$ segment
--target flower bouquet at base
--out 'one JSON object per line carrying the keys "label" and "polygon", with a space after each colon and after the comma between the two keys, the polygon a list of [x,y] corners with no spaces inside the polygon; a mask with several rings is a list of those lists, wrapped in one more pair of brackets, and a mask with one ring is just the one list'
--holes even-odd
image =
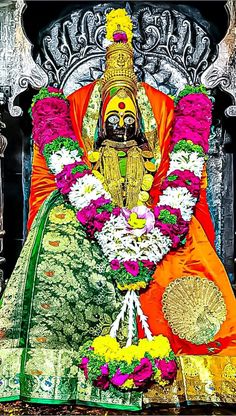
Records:
{"label": "flower bouquet at base", "polygon": [[111,385],[117,388],[126,390],[135,389],[146,389],[151,383],[155,382],[162,386],[168,385],[175,379],[177,371],[177,366],[175,356],[170,346],[168,339],[162,335],[155,336],[150,341],[145,338],[139,340],[137,345],[132,345],[124,347],[120,346],[116,339],[109,335],[96,337],[92,342],[88,342],[81,347],[79,353],[79,358],[80,362],[79,367],[84,373],[85,378],[96,387],[106,391]]}

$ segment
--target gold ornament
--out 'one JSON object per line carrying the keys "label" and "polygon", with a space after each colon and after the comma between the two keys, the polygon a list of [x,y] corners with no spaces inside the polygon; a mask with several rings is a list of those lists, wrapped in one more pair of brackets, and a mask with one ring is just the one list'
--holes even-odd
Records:
{"label": "gold ornament", "polygon": [[136,146],[128,150],[127,155],[127,160],[126,183],[126,192],[127,196],[126,201],[126,208],[131,209],[137,205],[139,193],[140,191],[144,173],[142,153],[141,155],[141,149]]}
{"label": "gold ornament", "polygon": [[142,189],[144,191],[149,191],[151,189],[154,179],[152,175],[150,174],[146,174],[143,176]]}
{"label": "gold ornament", "polygon": [[157,171],[155,170],[157,169],[155,164],[149,161],[146,161],[144,165],[147,171],[153,172]]}
{"label": "gold ornament", "polygon": [[133,61],[133,51],[131,46],[127,43],[114,43],[107,48],[106,57],[106,66],[103,78],[102,79],[102,97],[103,101],[105,101],[107,94],[111,92],[112,94],[112,89],[116,91],[122,89],[129,90],[131,94],[135,96],[137,91],[137,78],[134,72]]}
{"label": "gold ornament", "polygon": [[119,163],[117,152],[114,148],[108,145],[104,145],[100,150],[101,154],[101,172],[104,177],[104,181],[112,197],[113,202],[120,207],[124,206],[123,205],[123,195],[122,180],[120,172]]}
{"label": "gold ornament", "polygon": [[139,200],[143,202],[147,202],[149,199],[149,193],[145,191],[140,191],[139,196]]}
{"label": "gold ornament", "polygon": [[89,152],[88,153],[88,158],[91,163],[94,163],[98,161],[100,157],[100,155],[98,151],[91,151]]}
{"label": "gold ornament", "polygon": [[218,287],[211,281],[206,278],[197,276],[189,276],[177,279],[168,285],[163,295],[162,300],[163,307],[162,308],[164,315],[168,322],[174,334],[178,335],[181,339],[185,339],[194,344],[205,344],[213,340],[214,336],[218,333],[223,322],[225,321],[227,312],[223,296]]}

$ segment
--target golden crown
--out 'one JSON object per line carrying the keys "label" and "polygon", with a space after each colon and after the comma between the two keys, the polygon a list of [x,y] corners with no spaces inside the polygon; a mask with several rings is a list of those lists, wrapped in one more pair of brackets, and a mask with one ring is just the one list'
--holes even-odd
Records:
{"label": "golden crown", "polygon": [[[110,90],[114,88],[119,88],[129,89],[135,96],[137,89],[137,78],[134,72],[133,57],[133,49],[131,45],[132,33],[132,23],[130,18],[124,9],[119,9],[111,11],[107,16],[107,32],[111,41],[111,36],[112,34],[114,43],[108,46],[106,53],[106,66],[103,78],[102,79],[102,88],[103,98],[105,98]],[[114,24],[114,19],[116,23],[119,16],[119,24]]]}

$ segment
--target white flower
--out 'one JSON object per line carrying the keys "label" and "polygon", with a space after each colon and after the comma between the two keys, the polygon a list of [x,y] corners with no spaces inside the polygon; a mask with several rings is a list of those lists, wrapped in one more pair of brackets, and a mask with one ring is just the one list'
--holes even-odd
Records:
{"label": "white flower", "polygon": [[182,150],[177,152],[172,152],[170,156],[170,164],[169,169],[167,175],[168,175],[175,170],[189,170],[193,172],[196,176],[201,177],[202,172],[205,161],[204,162],[204,157],[200,157],[197,152],[194,152],[190,153]]}
{"label": "white flower", "polygon": [[111,198],[110,194],[106,192],[101,182],[96,178],[92,175],[86,175],[83,177],[77,179],[76,183],[72,186],[68,196],[71,203],[74,206],[78,209],[81,209],[89,205],[92,200],[95,200],[102,196],[108,199],[112,199]]}
{"label": "white flower", "polygon": [[52,154],[49,159],[49,163],[48,165],[50,170],[55,174],[56,174],[60,173],[63,169],[65,165],[71,164],[75,162],[76,161],[81,161],[81,157],[78,155],[78,151],[76,150],[71,151],[67,149],[63,146],[62,149]]}
{"label": "white flower", "polygon": [[101,247],[104,254],[108,259],[110,261],[116,258],[121,261],[134,260],[149,260],[158,263],[171,248],[172,242],[170,238],[166,236],[164,236],[158,228],[154,228],[151,232],[144,234],[140,237],[129,233],[126,227],[126,219],[121,215],[117,217],[111,215],[110,219],[104,226],[101,232],[96,232],[96,238]]}
{"label": "white flower", "polygon": [[193,208],[196,204],[197,198],[194,198],[190,192],[185,188],[181,187],[174,188],[168,187],[163,191],[163,195],[160,196],[159,203],[158,205],[168,205],[172,207],[173,208],[179,208],[181,212],[181,214],[184,220],[189,221],[191,220],[191,217],[193,213]]}
{"label": "white flower", "polygon": [[106,38],[105,37],[102,43],[103,48],[106,48],[113,44],[114,43]]}

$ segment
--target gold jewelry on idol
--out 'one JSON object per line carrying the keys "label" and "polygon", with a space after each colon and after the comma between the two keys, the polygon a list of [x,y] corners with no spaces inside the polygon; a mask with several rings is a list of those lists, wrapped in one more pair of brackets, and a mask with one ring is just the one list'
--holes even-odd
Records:
{"label": "gold jewelry on idol", "polygon": [[134,72],[133,61],[133,50],[129,43],[114,43],[107,48],[106,57],[106,66],[103,78],[102,79],[102,95],[103,103],[106,98],[108,93],[112,93],[113,88],[116,92],[121,89],[128,90],[131,94],[131,95],[136,97],[137,89],[137,78]]}

